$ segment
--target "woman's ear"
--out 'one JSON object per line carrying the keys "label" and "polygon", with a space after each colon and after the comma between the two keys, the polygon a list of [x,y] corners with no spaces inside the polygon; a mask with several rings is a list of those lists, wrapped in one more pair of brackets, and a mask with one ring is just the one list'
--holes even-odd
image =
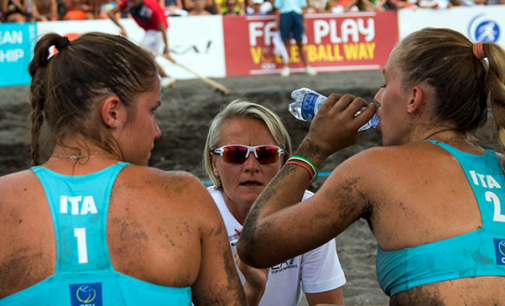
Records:
{"label": "woman's ear", "polygon": [[220,175],[219,176],[219,171],[217,167],[217,160],[218,159],[214,158],[214,154],[213,153],[209,153],[211,157],[211,162],[213,170],[213,173],[215,177],[219,177]]}
{"label": "woman's ear", "polygon": [[423,93],[424,88],[423,86],[415,85],[411,90],[409,94],[409,99],[407,103],[407,111],[409,114],[413,114],[417,111],[420,110],[425,103],[424,98],[425,100],[425,96]]}
{"label": "woman's ear", "polygon": [[108,128],[113,130],[122,128],[127,118],[127,113],[125,108],[122,102],[117,96],[113,95],[105,99],[102,103],[100,112],[102,119],[104,123]]}

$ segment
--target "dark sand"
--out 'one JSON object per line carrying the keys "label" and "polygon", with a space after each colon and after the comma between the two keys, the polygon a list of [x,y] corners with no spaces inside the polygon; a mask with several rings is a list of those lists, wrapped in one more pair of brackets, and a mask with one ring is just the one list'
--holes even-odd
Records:
{"label": "dark sand", "polygon": [[[230,96],[224,97],[213,91],[211,87],[198,80],[179,81],[175,90],[162,90],[162,105],[156,114],[163,136],[156,141],[150,162],[151,166],[167,170],[182,170],[191,172],[203,180],[208,180],[201,164],[202,152],[207,132],[207,125],[222,105],[238,98],[266,105],[282,117],[292,138],[295,149],[308,130],[308,124],[297,120],[288,113],[287,106],[291,101],[289,92],[300,87],[309,87],[327,95],[331,93],[351,93],[371,102],[377,90],[383,81],[381,72],[352,72],[347,73],[321,74],[315,77],[310,77],[303,75],[293,75],[288,78],[273,76],[230,78],[217,80],[228,88],[231,92]],[[350,305],[381,305],[389,303],[389,298],[383,294],[376,281],[375,264],[377,244],[365,221],[361,221],[354,224],[337,238],[337,249],[341,263],[346,275],[347,283],[344,287],[345,304]],[[28,137],[30,104],[28,98],[28,87],[13,87],[0,89],[0,176],[29,168],[29,149],[27,143]],[[345,159],[365,149],[381,145],[381,135],[375,130],[369,130],[355,146],[345,149],[330,157],[321,167],[320,172],[330,172]],[[325,181],[321,178],[314,185],[314,191]],[[300,305],[307,305],[304,300]]]}

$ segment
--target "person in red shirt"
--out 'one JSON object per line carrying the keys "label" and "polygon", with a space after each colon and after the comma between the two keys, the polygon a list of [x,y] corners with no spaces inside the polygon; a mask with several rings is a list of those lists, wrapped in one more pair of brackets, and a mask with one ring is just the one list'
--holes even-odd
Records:
{"label": "person in red shirt", "polygon": [[[146,35],[141,43],[149,52],[154,57],[159,54],[163,54],[164,57],[175,63],[175,60],[171,57],[168,45],[167,31],[168,23],[165,15],[159,3],[155,0],[122,0],[120,4],[108,12],[109,17],[121,30],[121,35],[127,37],[126,32],[116,17],[116,14],[121,11],[129,11],[138,25],[146,31]],[[161,80],[160,86],[165,87],[175,84],[175,79],[170,78],[165,72],[159,64],[157,64]]]}

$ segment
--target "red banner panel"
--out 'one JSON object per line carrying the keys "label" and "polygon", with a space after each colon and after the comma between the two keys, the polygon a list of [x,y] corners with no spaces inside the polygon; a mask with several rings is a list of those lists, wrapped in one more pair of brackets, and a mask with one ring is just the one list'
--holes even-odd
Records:
{"label": "red banner panel", "polygon": [[[307,61],[316,71],[321,72],[360,70],[379,70],[385,67],[388,57],[398,40],[398,29],[397,14],[394,10],[385,12],[366,12],[335,14],[306,14],[306,21],[307,25],[304,38]],[[275,27],[275,16],[240,16],[234,17],[224,16],[223,20],[226,64],[226,76],[271,74],[280,73],[283,63],[281,56],[274,54],[274,48],[273,39]],[[287,50],[289,55],[289,66],[292,72],[305,72],[295,41],[291,39],[291,44]]]}

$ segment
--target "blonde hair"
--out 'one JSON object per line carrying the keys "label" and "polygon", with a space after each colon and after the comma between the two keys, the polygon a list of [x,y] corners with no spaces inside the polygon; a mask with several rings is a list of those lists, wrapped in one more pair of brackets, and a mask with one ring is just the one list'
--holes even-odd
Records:
{"label": "blonde hair", "polygon": [[266,124],[273,138],[278,146],[286,152],[283,156],[284,163],[292,155],[291,146],[291,141],[289,135],[280,118],[275,113],[263,106],[251,102],[235,100],[226,106],[218,113],[210,124],[209,130],[203,154],[203,159],[204,167],[208,175],[215,187],[222,188],[222,184],[220,178],[215,176],[212,166],[212,156],[211,152],[218,147],[221,136],[221,127],[225,121],[233,119],[256,119]]}
{"label": "blonde hair", "polygon": [[448,124],[461,132],[472,132],[483,126],[487,118],[487,104],[490,100],[501,144],[505,147],[505,51],[495,43],[487,42],[483,44],[483,49],[488,62],[478,59],[473,52],[473,43],[463,35],[455,31],[448,29],[426,28],[411,34],[401,41],[395,51],[396,61],[403,74],[402,81],[402,86],[404,90],[424,81],[434,89],[434,120],[439,124]]}

